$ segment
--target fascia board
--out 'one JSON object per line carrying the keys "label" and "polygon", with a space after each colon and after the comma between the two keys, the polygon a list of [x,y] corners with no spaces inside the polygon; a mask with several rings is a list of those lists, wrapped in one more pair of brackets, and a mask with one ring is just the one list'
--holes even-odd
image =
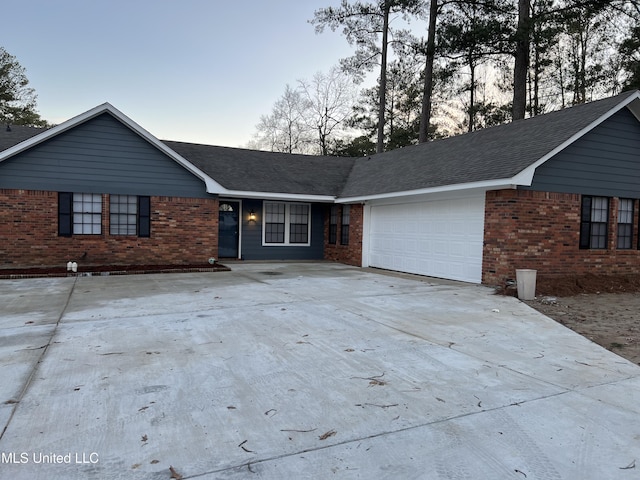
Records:
{"label": "fascia board", "polygon": [[226,197],[241,198],[264,199],[290,201],[303,201],[323,203],[334,203],[336,199],[334,196],[324,195],[291,194],[287,193],[267,192],[246,191],[229,190],[224,189],[222,192],[215,192]]}
{"label": "fascia board", "polygon": [[373,200],[381,200],[413,196],[426,195],[438,193],[455,192],[477,189],[489,190],[512,189],[516,187],[511,178],[501,179],[485,181],[465,183],[413,190],[392,192],[381,194],[368,195],[353,197],[344,197],[336,199],[336,203],[360,203]]}
{"label": "fascia board", "polygon": [[533,178],[536,168],[544,163],[602,123],[619,111],[624,107],[628,107],[631,112],[640,122],[640,91],[637,91],[604,114],[587,126],[559,145],[548,153],[513,177],[513,183],[518,185],[529,186],[532,184]]}

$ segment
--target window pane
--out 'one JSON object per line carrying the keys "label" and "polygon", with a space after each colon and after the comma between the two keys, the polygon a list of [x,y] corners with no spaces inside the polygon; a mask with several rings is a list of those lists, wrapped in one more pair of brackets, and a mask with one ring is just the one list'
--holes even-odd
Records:
{"label": "window pane", "polygon": [[284,223],[280,224],[276,223],[267,223],[265,226],[265,243],[284,243]]}
{"label": "window pane", "polygon": [[290,224],[290,243],[308,243],[308,224]]}
{"label": "window pane", "polygon": [[74,193],[72,205],[73,211],[73,233],[78,234],[101,234],[102,205],[102,194]]}
{"label": "window pane", "polygon": [[591,228],[591,243],[590,247],[596,249],[602,249],[606,248],[606,242],[607,236],[606,227],[606,223],[592,223]]}
{"label": "window pane", "polygon": [[633,214],[635,201],[632,199],[620,199],[618,207],[617,245],[617,249],[632,249],[633,231]]}
{"label": "window pane", "polygon": [[349,236],[350,214],[350,205],[343,205],[342,209],[341,230],[341,245],[349,245]]}
{"label": "window pane", "polygon": [[634,201],[630,199],[619,199],[618,216],[618,223],[632,223],[633,213]]}
{"label": "window pane", "polygon": [[593,203],[591,213],[591,222],[607,222],[608,204],[608,199],[603,197],[593,197]]}
{"label": "window pane", "polygon": [[265,206],[265,218],[266,222],[271,223],[284,223],[285,219],[285,204],[281,203],[266,203]]}
{"label": "window pane", "polygon": [[632,224],[618,224],[617,249],[628,249],[632,248]]}
{"label": "window pane", "polygon": [[300,204],[290,204],[290,213],[289,217],[290,229],[289,239],[290,243],[308,243],[308,218],[309,206]]}
{"label": "window pane", "polygon": [[265,203],[265,243],[285,243],[285,203]]}
{"label": "window pane", "polygon": [[138,197],[134,195],[110,195],[110,235],[137,235],[137,211]]}

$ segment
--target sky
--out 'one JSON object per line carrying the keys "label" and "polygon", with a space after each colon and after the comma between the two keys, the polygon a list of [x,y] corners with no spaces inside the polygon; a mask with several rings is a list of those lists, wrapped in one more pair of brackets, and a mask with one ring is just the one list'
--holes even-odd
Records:
{"label": "sky", "polygon": [[251,139],[261,115],[269,114],[275,101],[284,93],[286,84],[295,85],[298,79],[310,79],[317,71],[326,72],[342,58],[351,55],[352,49],[341,34],[330,30],[318,35],[309,21],[318,8],[340,5],[340,0],[22,0],[3,3],[0,43],[24,67],[31,86],[37,94],[37,109],[43,119],[58,124],[107,101],[159,139],[235,147],[244,147]]}

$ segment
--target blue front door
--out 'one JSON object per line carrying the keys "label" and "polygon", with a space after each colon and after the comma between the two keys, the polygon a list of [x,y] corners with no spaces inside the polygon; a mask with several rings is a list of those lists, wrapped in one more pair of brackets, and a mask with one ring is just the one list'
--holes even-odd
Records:
{"label": "blue front door", "polygon": [[221,258],[238,258],[239,233],[239,210],[240,206],[239,202],[225,201],[221,201],[219,208],[219,249],[218,256]]}

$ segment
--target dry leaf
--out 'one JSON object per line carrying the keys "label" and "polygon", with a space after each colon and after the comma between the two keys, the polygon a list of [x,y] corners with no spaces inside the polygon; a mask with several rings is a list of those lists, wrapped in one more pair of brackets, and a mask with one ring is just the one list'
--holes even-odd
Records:
{"label": "dry leaf", "polygon": [[182,480],[183,476],[176,472],[176,471],[171,465],[169,468],[171,475],[170,479],[171,478],[177,480]]}
{"label": "dry leaf", "polygon": [[630,464],[625,467],[619,467],[619,469],[623,470],[630,469],[634,469],[636,467],[636,463],[635,458]]}
{"label": "dry leaf", "polygon": [[337,432],[334,430],[330,430],[320,436],[319,437],[320,440],[325,440],[330,437],[336,435]]}

